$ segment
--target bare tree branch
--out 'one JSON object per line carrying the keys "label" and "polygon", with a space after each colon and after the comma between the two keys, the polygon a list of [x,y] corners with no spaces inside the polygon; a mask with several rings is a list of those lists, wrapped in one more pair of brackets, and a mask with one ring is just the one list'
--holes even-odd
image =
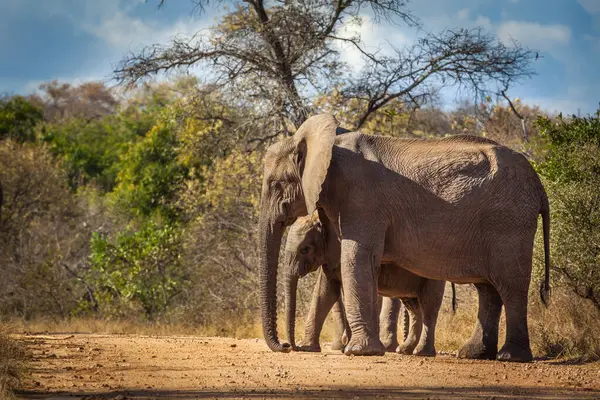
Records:
{"label": "bare tree branch", "polygon": [[400,99],[407,104],[419,105],[435,96],[437,90],[441,87],[452,85],[465,88],[473,92],[478,99],[491,92],[489,84],[493,82],[502,84],[506,88],[518,79],[534,74],[528,67],[535,53],[514,43],[512,47],[508,47],[491,36],[484,34],[480,28],[470,29],[449,30],[438,34],[431,34],[417,42],[412,48],[406,51],[396,51],[396,57],[389,57],[380,61],[375,65],[369,65],[363,72],[361,77],[350,84],[343,91],[343,96],[360,100],[365,103],[365,110],[355,126],[359,129],[372,114],[393,100]]}
{"label": "bare tree branch", "polygon": [[[342,93],[347,99],[358,99],[365,109],[356,124],[361,127],[371,115],[395,99],[416,108],[434,99],[441,87],[453,85],[469,89],[476,97],[488,92],[490,83],[504,88],[523,77],[531,75],[528,65],[535,53],[514,43],[512,47],[505,46],[479,29],[461,29],[426,35],[409,48],[386,55],[381,49],[369,50],[360,36],[347,37],[342,30],[344,22],[360,19],[366,8],[370,9],[376,20],[385,19],[393,23],[418,26],[418,22],[407,9],[408,0],[313,0],[277,1],[267,4],[262,0],[236,0],[233,11],[225,15],[217,25],[188,39],[176,38],[167,45],[152,45],[125,58],[114,70],[114,77],[121,85],[130,86],[155,75],[192,67],[202,67],[215,83],[231,93],[232,98],[245,99],[265,120],[278,121],[264,136],[268,137],[292,124],[297,128],[313,110],[312,100],[316,93],[329,93],[336,87],[344,86]],[[338,45],[352,45],[368,63],[362,73],[356,78],[349,73],[340,57]],[[192,0],[197,7],[209,5],[209,0]],[[159,7],[163,7],[168,1],[160,0]]]}
{"label": "bare tree branch", "polygon": [[526,124],[527,120],[526,119],[523,115],[518,112],[513,103],[507,95],[506,93],[507,87],[500,92],[504,99],[508,102],[509,106],[514,114],[520,119],[522,127],[523,135],[523,139],[525,143],[529,143],[529,136],[527,130]]}

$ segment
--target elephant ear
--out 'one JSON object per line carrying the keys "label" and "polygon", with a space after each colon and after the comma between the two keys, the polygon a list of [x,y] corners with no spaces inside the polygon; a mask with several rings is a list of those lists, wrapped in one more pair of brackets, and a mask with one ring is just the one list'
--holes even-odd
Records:
{"label": "elephant ear", "polygon": [[303,123],[294,135],[295,153],[298,155],[296,159],[300,166],[302,181],[302,185],[307,211],[310,216],[316,209],[323,182],[325,180],[332,155],[332,151],[338,125],[338,123],[334,117],[328,114],[321,114],[309,118]]}

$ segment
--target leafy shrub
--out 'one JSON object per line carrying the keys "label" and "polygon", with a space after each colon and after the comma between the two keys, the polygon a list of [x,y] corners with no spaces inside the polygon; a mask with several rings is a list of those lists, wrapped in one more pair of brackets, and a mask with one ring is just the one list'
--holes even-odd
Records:
{"label": "leafy shrub", "polygon": [[137,138],[137,132],[126,125],[120,117],[108,116],[101,119],[88,120],[80,118],[73,118],[56,123],[46,124],[43,129],[42,139],[47,145],[51,153],[60,159],[68,177],[70,186],[74,189],[92,182],[105,191],[109,191],[114,187],[119,169],[117,165],[121,156]]}
{"label": "leafy shrub", "polygon": [[161,123],[155,126],[147,133],[143,139],[132,145],[122,157],[118,165],[119,171],[117,178],[117,185],[112,194],[119,207],[133,217],[147,217],[157,213],[171,220],[177,216],[173,204],[174,196],[186,173],[186,169],[177,160],[177,152],[178,142],[173,128]]}
{"label": "leafy shrub", "polygon": [[15,96],[10,98],[0,99],[0,139],[9,138],[21,143],[35,140],[35,126],[42,121],[43,116],[41,110],[29,102],[21,96]]}
{"label": "leafy shrub", "polygon": [[556,274],[555,282],[570,288],[575,294],[591,302],[600,311],[600,190],[600,110],[593,116],[564,118],[560,116],[555,120],[540,118],[537,122],[542,138],[547,142],[547,150],[545,156],[536,166],[538,170],[545,178],[544,183],[549,195],[551,206],[551,226],[552,262],[553,270]]}
{"label": "leafy shrub", "polygon": [[186,282],[180,259],[180,251],[181,231],[171,225],[161,226],[148,222],[136,231],[127,230],[119,233],[112,242],[106,235],[94,233],[91,240],[90,270],[86,280],[94,289],[94,300],[84,302],[83,307],[95,306],[105,316],[130,316],[140,309],[148,319],[155,320],[162,315],[174,299],[181,291]]}
{"label": "leafy shrub", "polygon": [[43,315],[65,319],[81,294],[70,271],[76,273],[86,259],[89,240],[89,231],[85,219],[85,215],[76,196],[68,189],[66,177],[51,155],[41,147],[16,143],[10,140],[0,141],[0,177],[4,190],[4,200],[0,225],[0,264],[4,273],[0,282],[0,313],[15,315],[25,318]]}

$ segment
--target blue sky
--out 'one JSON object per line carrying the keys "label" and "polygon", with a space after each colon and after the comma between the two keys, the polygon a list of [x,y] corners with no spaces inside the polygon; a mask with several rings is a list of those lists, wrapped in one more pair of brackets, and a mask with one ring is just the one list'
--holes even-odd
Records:
{"label": "blue sky", "polygon": [[[168,42],[175,35],[188,36],[215,23],[219,11],[212,9],[201,15],[191,13],[192,5],[189,0],[170,0],[164,9],[156,10],[157,0],[71,0],[2,0],[0,8],[0,92],[17,93],[31,93],[40,83],[55,79],[76,83],[88,80],[109,79],[113,67],[124,55],[145,45]],[[416,0],[411,2],[410,7],[423,24],[425,31],[437,31],[448,28],[480,26],[497,35],[502,41],[514,39],[531,48],[539,50],[542,57],[533,65],[538,75],[511,89],[510,97],[520,97],[525,103],[540,104],[545,110],[585,114],[596,110],[600,101],[600,15],[600,0]],[[361,26],[349,29],[358,30],[368,44],[376,45],[385,40],[395,43],[410,42],[415,33],[402,27],[378,24],[367,17]],[[357,55],[348,50],[343,57],[348,61],[358,63]],[[449,106],[458,96],[451,91],[446,91],[445,99]]]}

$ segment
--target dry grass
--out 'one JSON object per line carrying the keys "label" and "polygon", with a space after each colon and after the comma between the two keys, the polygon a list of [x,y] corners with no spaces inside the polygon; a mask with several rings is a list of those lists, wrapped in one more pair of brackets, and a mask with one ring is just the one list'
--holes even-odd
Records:
{"label": "dry grass", "polygon": [[[532,348],[535,356],[587,361],[600,359],[600,313],[590,303],[576,297],[572,293],[555,289],[549,309],[541,306],[535,293],[530,297],[529,322]],[[215,336],[243,338],[262,338],[262,330],[260,321],[256,315],[223,315],[218,321],[206,326],[193,326],[180,323],[136,323],[128,321],[89,319],[74,319],[59,322],[39,320],[28,322],[17,322],[13,324],[17,331],[35,333],[43,332],[54,333],[68,333],[132,334],[165,336],[173,335]],[[458,309],[454,315],[451,311],[450,291],[448,286],[439,316],[436,334],[436,349],[445,352],[454,352],[470,337],[476,319],[477,309],[477,299],[475,290],[469,285],[457,285]],[[329,317],[321,333],[321,343],[330,342],[333,337],[333,323]],[[304,322],[301,316],[296,323],[296,335],[298,341],[303,338]],[[503,312],[500,323],[499,347],[505,342],[505,321]],[[280,314],[278,327],[280,339],[285,340],[285,330],[283,318]]]}
{"label": "dry grass", "polygon": [[258,337],[262,335],[259,323],[251,321],[247,318],[231,318],[224,318],[220,323],[209,326],[193,326],[185,324],[165,322],[148,323],[123,320],[107,320],[95,318],[73,318],[63,321],[39,319],[28,321],[17,321],[13,323],[19,331],[26,333],[78,333],[101,334],[130,334],[164,336],[179,335],[213,336],[236,337]]}
{"label": "dry grass", "polygon": [[[557,288],[553,292],[551,303],[547,309],[540,304],[537,291],[533,290],[530,296],[529,316],[529,326],[532,351],[536,357],[545,357],[576,361],[594,361],[600,359],[600,312],[589,302],[578,297],[571,292]],[[468,285],[457,285],[457,294],[459,305],[456,315],[451,313],[449,299],[445,299],[439,316],[436,334],[436,349],[443,351],[454,352],[470,337],[477,316],[477,299],[475,290]],[[505,316],[503,311],[501,316],[499,338],[499,347],[503,345],[505,338]]]}
{"label": "dry grass", "polygon": [[545,308],[538,303],[534,303],[530,308],[530,325],[532,347],[535,355],[565,359],[584,362],[600,360],[600,311],[589,302],[578,297],[568,290],[555,290],[552,295],[551,302],[548,308]]}
{"label": "dry grass", "polygon": [[24,350],[19,344],[9,337],[8,328],[0,324],[0,399],[11,399],[14,397],[13,393],[18,387],[25,370],[25,355]]}
{"label": "dry grass", "polygon": [[[131,334],[160,336],[181,335],[250,338],[262,338],[262,327],[260,321],[255,315],[249,316],[237,316],[231,315],[222,317],[220,322],[205,326],[193,326],[180,323],[145,323],[115,320],[104,320],[92,318],[74,318],[62,321],[38,319],[31,321],[12,321],[16,331],[27,333],[80,333],[103,334]],[[328,317],[321,336],[322,340],[329,341],[333,338],[333,324]],[[285,340],[285,330],[284,321],[281,315],[278,319],[278,329],[281,340]],[[296,322],[297,338],[302,338],[304,328],[304,321],[301,317]]]}

